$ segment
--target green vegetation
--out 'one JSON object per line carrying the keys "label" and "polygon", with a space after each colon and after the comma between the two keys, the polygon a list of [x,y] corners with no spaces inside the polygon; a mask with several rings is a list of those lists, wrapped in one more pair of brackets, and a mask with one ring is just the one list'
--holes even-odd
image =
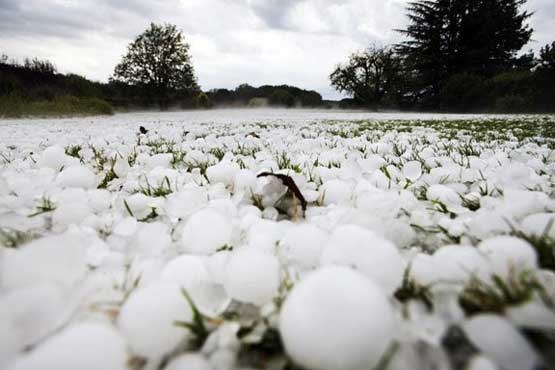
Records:
{"label": "green vegetation", "polygon": [[51,100],[47,100],[31,101],[17,95],[8,95],[6,96],[0,96],[0,117],[9,118],[19,118],[32,116],[37,117],[58,117],[73,116],[96,115],[111,115],[114,111],[111,105],[105,101],[97,98],[81,98],[73,96],[65,96],[57,97]]}
{"label": "green vegetation", "polygon": [[532,51],[522,54],[521,49],[531,40],[533,31],[528,24],[532,13],[522,10],[527,0],[422,0],[409,2],[407,10],[409,23],[405,29],[399,30],[407,39],[400,44],[382,47],[370,47],[363,51],[353,53],[346,63],[337,66],[330,75],[331,85],[340,92],[348,93],[352,98],[343,100],[340,105],[344,107],[389,108],[411,110],[461,112],[489,112],[510,113],[553,112],[555,108],[555,43],[542,47],[537,56]]}

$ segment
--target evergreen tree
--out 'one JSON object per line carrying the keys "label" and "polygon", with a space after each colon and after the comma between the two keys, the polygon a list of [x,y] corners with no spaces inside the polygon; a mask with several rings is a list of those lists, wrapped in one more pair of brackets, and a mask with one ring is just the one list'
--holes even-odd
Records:
{"label": "evergreen tree", "polygon": [[520,10],[527,0],[418,0],[410,3],[408,8],[409,26],[401,32],[409,39],[398,46],[398,50],[415,70],[420,86],[418,90],[424,102],[428,102],[431,107],[438,107],[441,89],[445,81],[454,75],[463,74],[490,77],[511,67],[514,63],[516,54],[530,39],[533,30],[525,23],[532,13]]}

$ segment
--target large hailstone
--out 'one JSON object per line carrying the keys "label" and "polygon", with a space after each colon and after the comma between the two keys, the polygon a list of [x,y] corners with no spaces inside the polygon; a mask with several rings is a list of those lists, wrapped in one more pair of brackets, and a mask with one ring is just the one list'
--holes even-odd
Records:
{"label": "large hailstone", "polygon": [[52,168],[53,170],[58,171],[65,166],[68,161],[69,157],[65,154],[65,150],[61,147],[57,146],[52,146],[45,149],[41,155],[39,162],[39,166],[44,167]]}
{"label": "large hailstone", "polygon": [[233,298],[242,302],[255,304],[260,306],[271,301],[277,295],[280,283],[279,272],[279,263],[277,259],[274,255],[261,251],[252,247],[245,247],[234,252],[229,261],[226,268],[226,280],[224,284],[227,293]]}
{"label": "large hailstone", "polygon": [[475,247],[460,245],[451,245],[439,248],[433,255],[434,265],[438,279],[445,282],[450,282],[465,283],[474,276],[481,279],[487,279],[490,274],[490,270],[488,262]]}
{"label": "large hailstone", "polygon": [[206,171],[206,175],[210,182],[214,184],[217,183],[222,183],[227,186],[231,186],[234,182],[235,176],[240,169],[239,165],[237,163],[227,160],[223,160],[217,164],[213,166],[208,167]]}
{"label": "large hailstone", "polygon": [[213,281],[212,280],[204,260],[200,257],[192,255],[182,255],[168,262],[162,272],[162,279],[166,281],[170,281],[175,283],[186,290],[199,310],[205,315],[213,317],[223,312],[230,302],[230,301],[222,285]]}
{"label": "large hailstone", "polygon": [[59,186],[64,187],[71,187],[89,189],[95,188],[97,184],[97,180],[95,174],[91,171],[84,165],[73,165],[61,171],[57,177],[57,182]]}
{"label": "large hailstone", "polygon": [[79,281],[87,272],[86,261],[86,251],[82,244],[81,238],[66,234],[54,236],[44,237],[33,241],[8,254],[1,260],[0,279],[2,286],[12,288],[46,281],[56,283],[63,287],[71,287]]}
{"label": "large hailstone", "polygon": [[317,267],[319,264],[323,248],[328,238],[327,232],[313,225],[307,224],[302,224],[289,229],[281,241],[281,246],[284,248],[285,254],[290,261],[303,269],[308,269]]}
{"label": "large hailstone", "polygon": [[13,289],[0,297],[0,321],[10,322],[13,327],[10,331],[9,337],[15,341],[19,350],[32,345],[41,340],[57,328],[67,316],[67,304],[61,289],[55,284],[44,282],[19,289]]}
{"label": "large hailstone", "polygon": [[484,240],[478,245],[478,249],[489,259],[494,273],[503,277],[508,277],[511,271],[518,272],[529,270],[535,270],[538,265],[536,252],[532,246],[524,240],[515,237],[507,236],[499,236]]}
{"label": "large hailstone", "polygon": [[396,290],[400,285],[402,281],[404,270],[404,262],[398,250],[394,244],[371,231],[355,225],[347,225],[336,228],[324,249],[321,259],[322,265],[337,265],[353,267],[372,279],[376,282],[389,294]]}
{"label": "large hailstone", "polygon": [[372,281],[356,271],[343,267],[325,267],[312,273],[295,286],[283,305],[279,320],[279,328],[286,352],[300,366],[313,370],[357,370],[373,368],[379,361],[391,342],[394,323],[394,316],[388,301],[382,289]]}
{"label": "large hailstone", "polygon": [[352,195],[352,187],[349,182],[333,179],[335,180],[330,180],[324,183],[320,189],[320,195],[323,200],[323,204],[327,206],[333,204],[344,204],[348,203],[351,199]]}
{"label": "large hailstone", "polygon": [[531,236],[542,237],[546,235],[554,239],[555,239],[555,214],[551,213],[538,213],[527,216],[521,223],[521,230],[526,234]]}
{"label": "large hailstone", "polygon": [[490,314],[483,314],[474,317],[464,323],[463,328],[468,338],[479,350],[492,359],[504,369],[511,370],[534,370],[539,363],[539,359],[537,354],[529,343],[522,335],[509,321],[502,317]]}
{"label": "large hailstone", "polygon": [[416,161],[411,161],[404,164],[402,170],[401,170],[404,177],[409,180],[413,182],[414,182],[420,178],[422,174],[422,167],[420,162]]}
{"label": "large hailstone", "polygon": [[164,369],[167,370],[213,370],[208,361],[202,354],[187,353],[179,356],[173,359]]}
{"label": "large hailstone", "polygon": [[96,370],[100,369],[107,370],[121,370],[126,368],[127,356],[125,342],[117,331],[110,326],[100,323],[84,322],[70,327],[50,338],[36,349],[18,359],[9,370],[38,370],[45,369],[68,370]]}
{"label": "large hailstone", "polygon": [[134,354],[150,358],[159,358],[174,349],[180,341],[186,338],[190,334],[186,329],[176,326],[173,322],[178,321],[191,322],[192,316],[191,307],[181,293],[179,286],[173,283],[153,283],[132,293],[121,309],[118,319],[118,327],[127,339],[129,347]]}
{"label": "large hailstone", "polygon": [[182,238],[183,244],[188,252],[196,254],[211,254],[215,252],[220,248],[230,243],[232,235],[232,224],[229,218],[210,208],[206,208],[195,213],[188,219],[183,231]]}

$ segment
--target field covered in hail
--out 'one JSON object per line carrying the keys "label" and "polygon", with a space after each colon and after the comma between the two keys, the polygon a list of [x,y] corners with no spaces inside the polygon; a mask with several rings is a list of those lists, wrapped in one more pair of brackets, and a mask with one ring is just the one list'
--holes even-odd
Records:
{"label": "field covered in hail", "polygon": [[552,369],[555,365],[555,116],[508,117],[374,114],[284,110],[223,111],[212,112],[123,114],[108,118],[0,121],[0,370],[123,370],[127,369],[206,370],[257,369],[293,370]]}

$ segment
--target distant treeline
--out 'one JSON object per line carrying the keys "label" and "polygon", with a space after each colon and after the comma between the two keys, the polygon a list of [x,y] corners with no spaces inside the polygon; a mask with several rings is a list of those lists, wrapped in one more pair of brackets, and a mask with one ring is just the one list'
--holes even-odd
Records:
{"label": "distant treeline", "polygon": [[[27,59],[22,63],[10,60],[4,55],[0,60],[0,117],[7,117],[94,114],[111,114],[115,110],[130,110],[153,109],[160,107],[158,97],[139,85],[132,85],[112,80],[107,83],[94,82],[75,74],[61,74],[49,60]],[[323,103],[321,95],[314,91],[309,91],[286,85],[253,87],[245,83],[233,90],[217,89],[205,93],[199,92],[184,92],[170,94],[166,103],[169,108],[180,109],[208,108],[220,106],[241,107],[279,106],[284,107],[320,107]]]}
{"label": "distant treeline", "polygon": [[314,91],[304,90],[293,86],[283,85],[276,86],[264,85],[257,88],[246,84],[242,84],[233,90],[225,89],[215,89],[211,90],[206,94],[209,100],[211,105],[220,106],[243,107],[243,106],[254,107],[269,106],[292,107],[321,107],[323,103],[322,97],[318,92]]}

